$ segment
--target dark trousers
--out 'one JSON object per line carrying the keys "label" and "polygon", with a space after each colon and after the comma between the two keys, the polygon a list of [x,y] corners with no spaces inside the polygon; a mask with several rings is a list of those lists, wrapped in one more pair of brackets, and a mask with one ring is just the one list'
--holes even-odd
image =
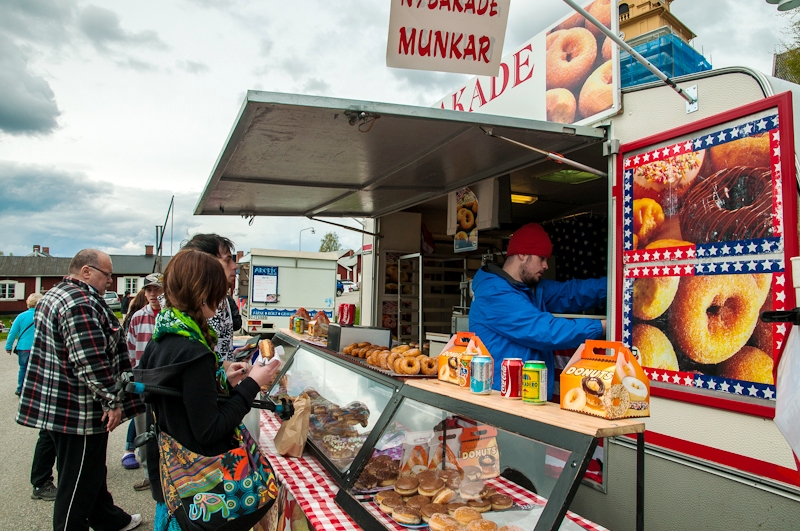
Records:
{"label": "dark trousers", "polygon": [[107,487],[107,470],[106,465],[108,433],[92,435],[80,435],[49,432],[54,440],[57,453],[59,481],[53,515],[53,531],[88,531],[90,526],[95,531],[119,531],[131,521],[131,516],[115,505]]}
{"label": "dark trousers", "polygon": [[31,484],[37,488],[42,488],[46,483],[54,481],[53,470],[56,463],[56,450],[55,443],[49,431],[40,430],[34,453],[31,471]]}

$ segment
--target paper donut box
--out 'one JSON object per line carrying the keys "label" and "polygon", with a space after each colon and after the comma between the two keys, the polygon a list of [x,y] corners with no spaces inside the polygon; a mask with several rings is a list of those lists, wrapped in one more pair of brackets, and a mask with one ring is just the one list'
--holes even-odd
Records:
{"label": "paper donut box", "polygon": [[463,469],[468,466],[480,467],[482,480],[499,476],[500,470],[500,454],[496,438],[498,429],[485,425],[479,425],[462,429],[460,436],[460,452],[458,458],[458,466]]}
{"label": "paper donut box", "polygon": [[587,340],[574,354],[560,375],[560,406],[564,409],[609,419],[650,416],[650,382],[634,355],[621,342]]}
{"label": "paper donut box", "polygon": [[[481,341],[478,336],[471,332],[456,332],[451,338],[438,357],[438,379],[446,382],[464,386],[469,386],[469,367],[466,363],[466,359],[470,359],[475,356],[490,356],[489,352]],[[462,376],[461,371],[463,357],[463,364],[467,370]],[[466,383],[462,380],[466,377]]]}

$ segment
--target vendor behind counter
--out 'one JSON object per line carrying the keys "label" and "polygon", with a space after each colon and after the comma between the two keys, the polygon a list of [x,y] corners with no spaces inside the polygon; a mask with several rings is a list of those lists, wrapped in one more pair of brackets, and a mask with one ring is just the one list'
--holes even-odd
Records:
{"label": "vendor behind counter", "polygon": [[548,398],[552,397],[554,386],[554,350],[576,348],[586,340],[605,338],[606,320],[561,318],[553,317],[552,313],[579,313],[604,305],[607,297],[607,278],[580,280],[576,279],[563,282],[540,278],[547,269],[553,246],[547,233],[540,224],[530,223],[515,231],[509,242],[506,259],[502,267],[492,264],[485,265],[476,273],[472,284],[474,296],[469,315],[469,328],[479,336],[494,358],[494,389],[500,390],[500,368],[504,358],[516,358],[545,361],[548,371]]}

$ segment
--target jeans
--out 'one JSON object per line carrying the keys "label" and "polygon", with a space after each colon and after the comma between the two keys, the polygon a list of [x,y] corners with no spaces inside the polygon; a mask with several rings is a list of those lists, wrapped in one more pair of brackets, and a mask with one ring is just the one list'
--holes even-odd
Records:
{"label": "jeans", "polygon": [[21,393],[23,383],[27,367],[30,354],[30,350],[17,350],[15,352],[18,356],[19,369],[18,376],[18,382],[16,392]]}

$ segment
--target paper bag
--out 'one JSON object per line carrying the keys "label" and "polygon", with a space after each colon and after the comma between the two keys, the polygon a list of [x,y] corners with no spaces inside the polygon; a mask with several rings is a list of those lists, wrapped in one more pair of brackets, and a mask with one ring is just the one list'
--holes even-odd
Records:
{"label": "paper bag", "polygon": [[299,457],[302,455],[307,438],[310,416],[310,398],[306,393],[302,393],[301,395],[293,400],[294,410],[293,416],[282,424],[274,439],[275,446],[278,453],[283,456]]}

